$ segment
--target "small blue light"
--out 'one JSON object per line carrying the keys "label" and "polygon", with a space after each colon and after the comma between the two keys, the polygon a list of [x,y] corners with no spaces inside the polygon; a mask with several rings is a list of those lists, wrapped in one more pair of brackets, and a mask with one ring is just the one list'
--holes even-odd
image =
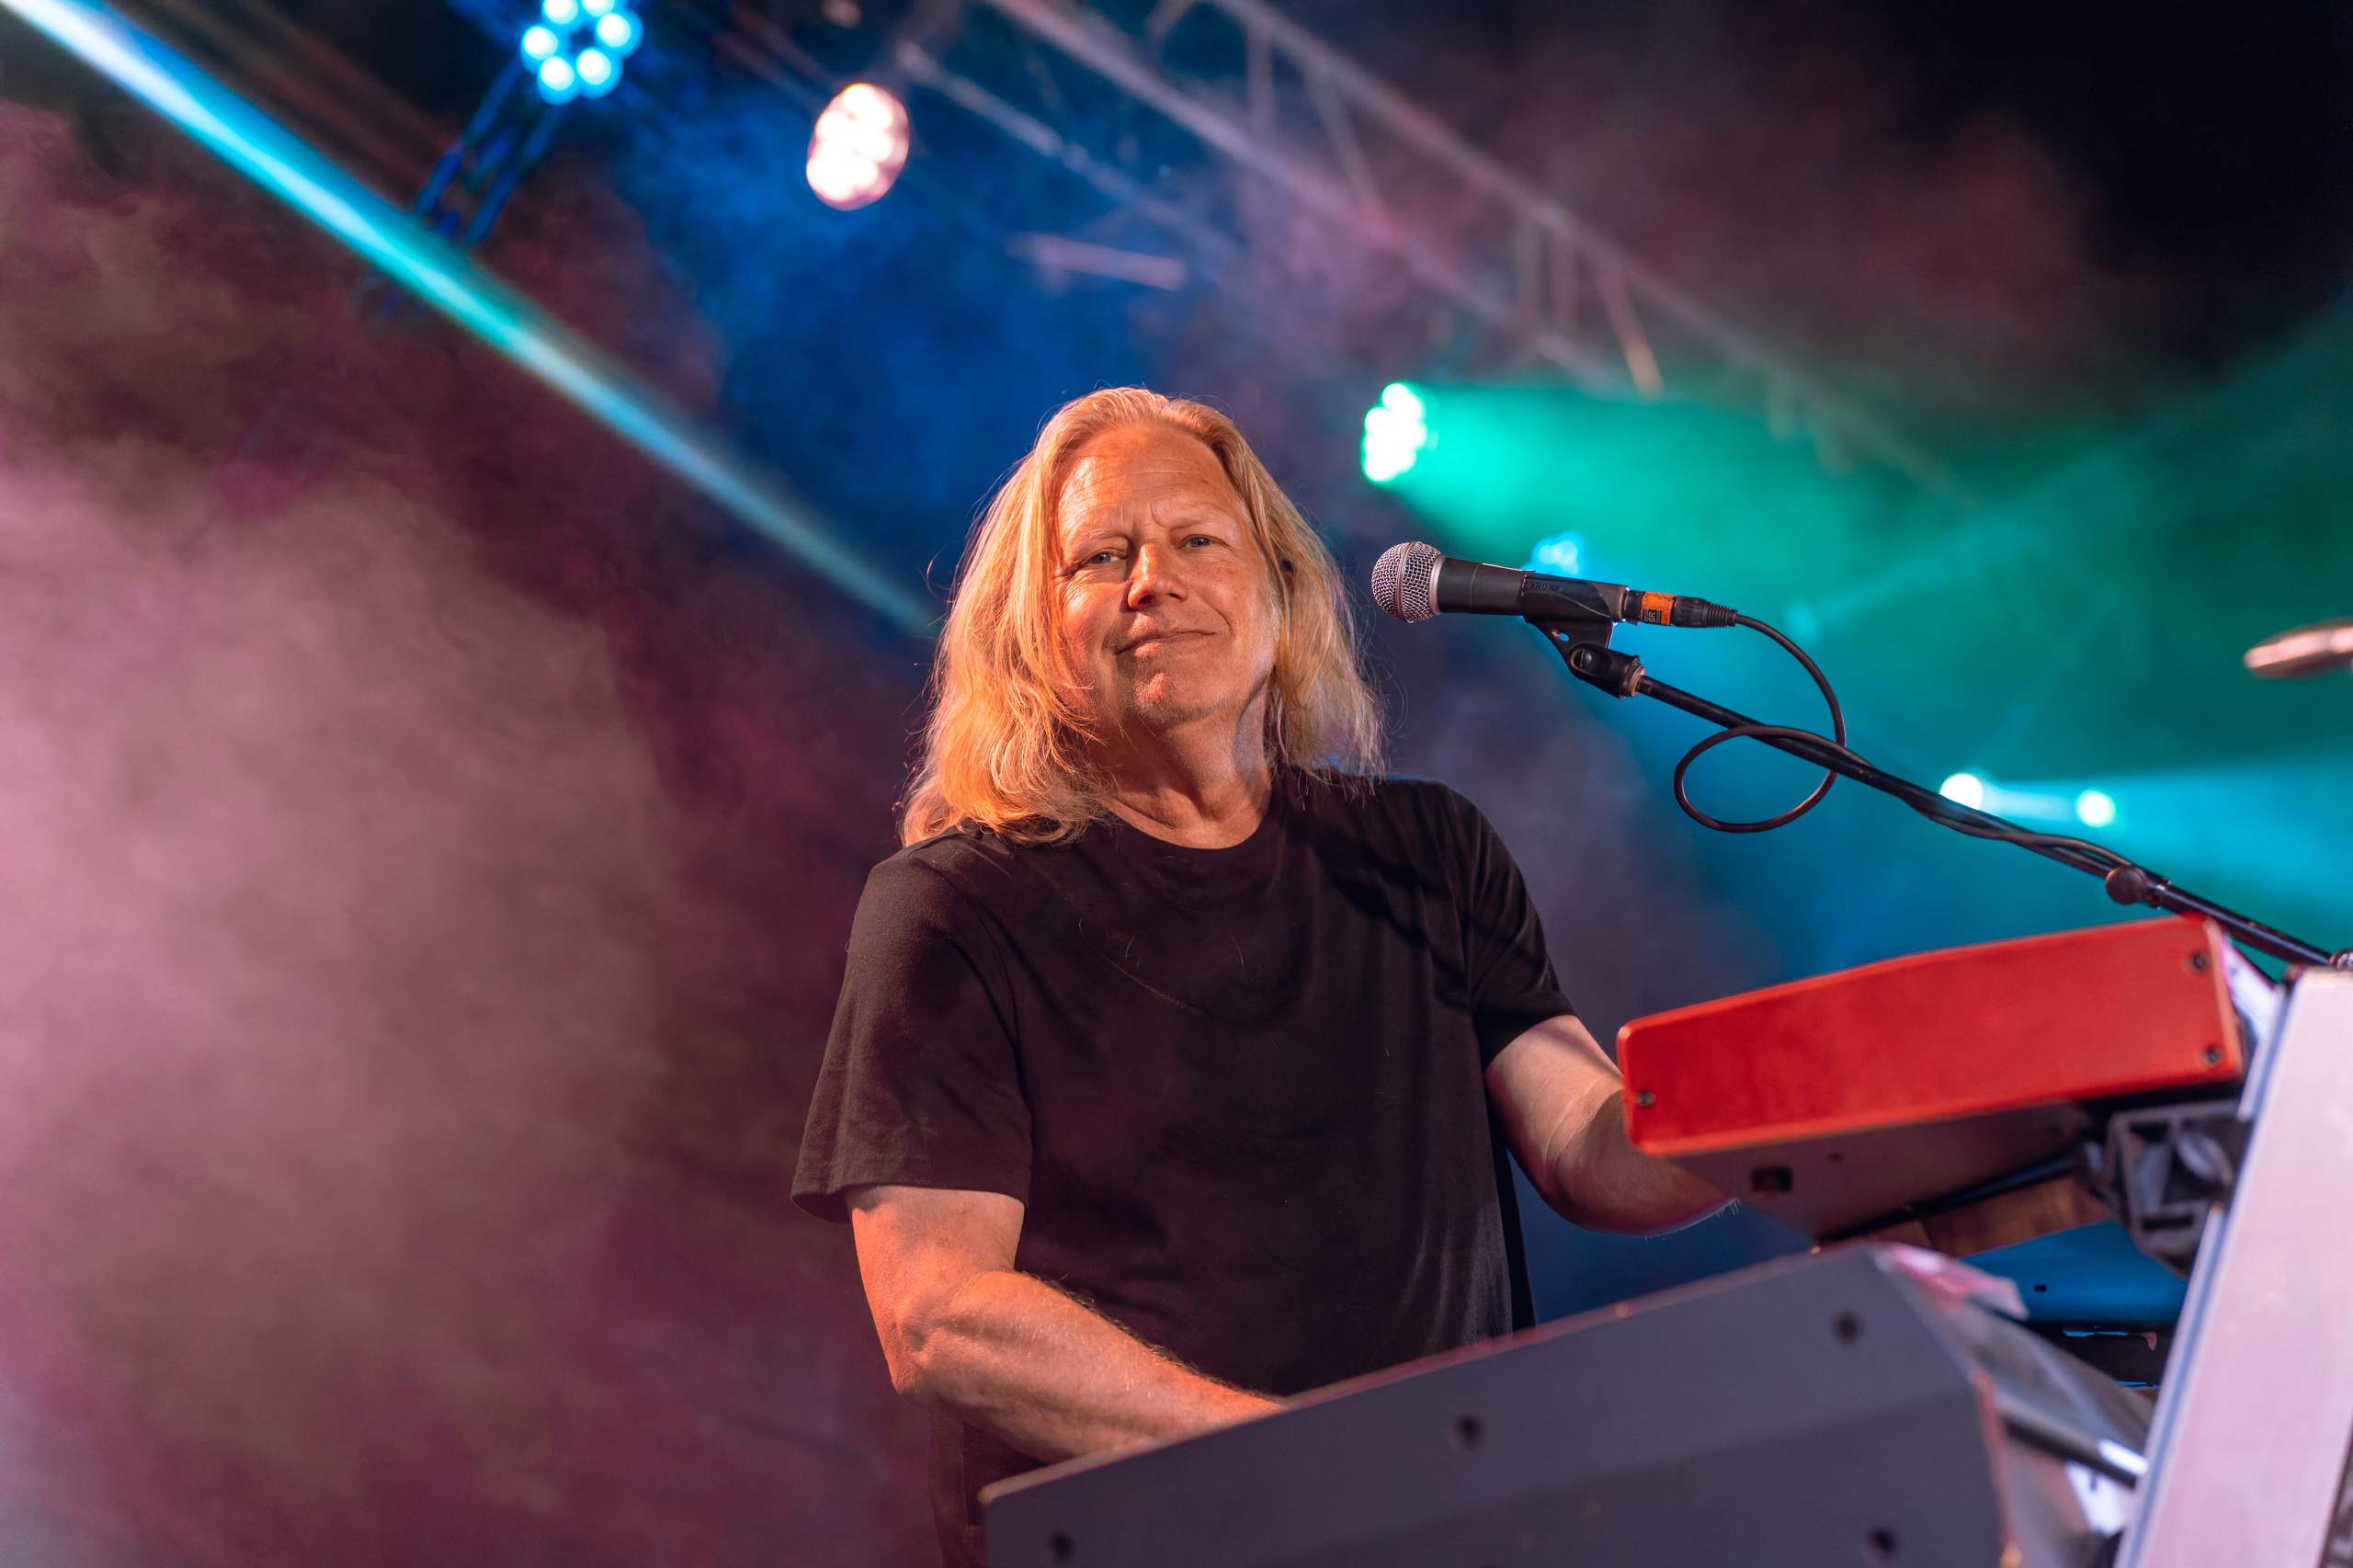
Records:
{"label": "small blue light", "polygon": [[2077,818],[2086,825],[2097,828],[2111,825],[2116,819],[2117,808],[2113,798],[2102,790],[2092,789],[2084,790],[2075,798],[2075,810]]}
{"label": "small blue light", "polygon": [[551,58],[560,48],[560,39],[551,28],[541,25],[534,25],[522,34],[521,51],[527,60],[536,62]]}
{"label": "small blue light", "polygon": [[559,57],[544,61],[538,69],[539,86],[542,97],[551,103],[563,103],[576,96],[580,88],[579,76],[570,62]]}
{"label": "small blue light", "polygon": [[600,17],[615,11],[615,0],[580,0],[581,8],[590,17]]}
{"label": "small blue light", "polygon": [[579,0],[542,0],[541,10],[545,21],[558,28],[568,28],[579,19],[581,13]]}
{"label": "small blue light", "polygon": [[1984,806],[1987,791],[1986,782],[1975,774],[1964,771],[1949,775],[1940,787],[1939,792],[1944,798],[1969,808],[1981,809]]}
{"label": "small blue light", "polygon": [[596,38],[604,48],[618,56],[625,57],[635,50],[641,40],[642,29],[636,17],[630,13],[615,11],[598,17],[594,28]]}
{"label": "small blue light", "polygon": [[581,51],[574,61],[575,69],[585,91],[590,96],[599,96],[612,86],[617,79],[616,66],[610,57],[599,50],[592,48]]}
{"label": "small blue light", "polygon": [[1528,563],[1529,570],[1553,575],[1576,576],[1582,572],[1584,541],[1579,534],[1564,532],[1551,536],[1538,542],[1531,551]]}

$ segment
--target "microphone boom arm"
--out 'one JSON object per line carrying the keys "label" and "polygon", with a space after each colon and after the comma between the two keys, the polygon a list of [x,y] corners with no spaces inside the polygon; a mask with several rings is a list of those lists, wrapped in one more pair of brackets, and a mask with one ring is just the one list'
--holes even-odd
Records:
{"label": "microphone boom arm", "polygon": [[1560,653],[1573,676],[1615,698],[1647,697],[1727,730],[1740,730],[1751,738],[1900,801],[1927,817],[1966,835],[2006,841],[2102,879],[2109,897],[2120,904],[2142,904],[2212,920],[2245,946],[2292,963],[2353,970],[2353,948],[2334,953],[2181,888],[2118,854],[2085,841],[2043,834],[1956,801],[1878,767],[1845,745],[1800,728],[1760,724],[1738,712],[1650,676],[1638,657],[1609,646],[1614,621],[1599,615],[1567,614],[1526,618]]}

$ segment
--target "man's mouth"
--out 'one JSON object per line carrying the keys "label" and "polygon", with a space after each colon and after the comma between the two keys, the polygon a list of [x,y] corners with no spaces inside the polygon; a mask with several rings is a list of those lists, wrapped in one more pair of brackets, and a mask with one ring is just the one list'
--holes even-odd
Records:
{"label": "man's mouth", "polygon": [[1132,653],[1143,648],[1163,642],[1206,635],[1205,632],[1194,631],[1172,631],[1161,632],[1149,633],[1122,646],[1118,652],[1121,653]]}

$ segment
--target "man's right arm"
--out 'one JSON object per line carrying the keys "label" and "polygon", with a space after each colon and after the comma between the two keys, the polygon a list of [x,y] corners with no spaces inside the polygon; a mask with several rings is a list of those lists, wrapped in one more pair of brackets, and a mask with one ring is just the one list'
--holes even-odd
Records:
{"label": "man's right arm", "polygon": [[1048,1462],[1252,1418],[1281,1407],[1279,1401],[1224,1384],[1187,1367],[1051,1285],[1013,1267],[1026,1208],[1018,1199],[998,1193],[877,1184],[846,1192],[863,1284],[894,1384],[903,1395],[997,1436],[1019,1451]]}

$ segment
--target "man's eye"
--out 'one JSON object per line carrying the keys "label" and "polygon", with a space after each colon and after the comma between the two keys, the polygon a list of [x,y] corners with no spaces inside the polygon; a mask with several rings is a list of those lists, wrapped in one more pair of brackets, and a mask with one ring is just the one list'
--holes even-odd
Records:
{"label": "man's eye", "polygon": [[1221,541],[1215,537],[1204,534],[1198,534],[1188,538],[1188,544],[1215,544]]}
{"label": "man's eye", "polygon": [[1117,558],[1117,551],[1108,549],[1096,551],[1086,559],[1085,564],[1090,565],[1104,563]]}

